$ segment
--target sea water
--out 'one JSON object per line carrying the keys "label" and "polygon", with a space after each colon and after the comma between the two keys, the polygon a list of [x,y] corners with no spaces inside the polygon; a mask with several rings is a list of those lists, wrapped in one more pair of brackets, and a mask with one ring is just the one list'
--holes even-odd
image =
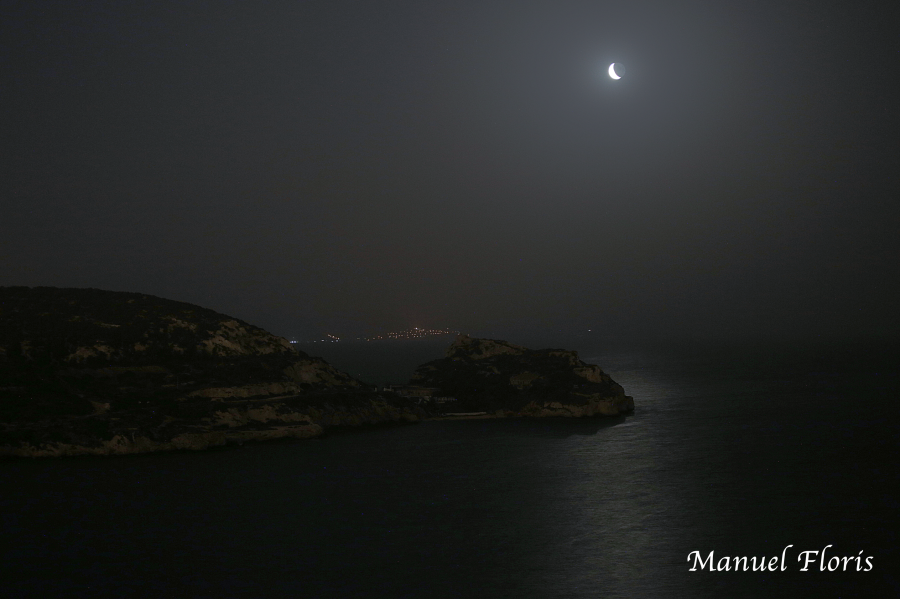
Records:
{"label": "sea water", "polygon": [[[440,421],[332,435],[315,440],[253,445],[220,451],[0,462],[0,513],[2,532],[2,597],[585,597],[898,597],[898,379],[895,346],[884,343],[665,343],[582,347],[581,358],[600,365],[636,399],[634,415],[607,419],[487,420]],[[693,551],[721,566],[721,558],[779,558],[773,571],[691,569]],[[863,557],[836,570],[827,570],[832,557]],[[804,572],[801,552],[826,551],[821,571],[818,552]]]}

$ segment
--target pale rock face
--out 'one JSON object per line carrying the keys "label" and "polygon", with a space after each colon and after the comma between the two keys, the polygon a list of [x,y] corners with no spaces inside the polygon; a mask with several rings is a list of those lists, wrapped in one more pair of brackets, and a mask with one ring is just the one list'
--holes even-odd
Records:
{"label": "pale rock face", "polygon": [[187,329],[193,331],[197,331],[197,324],[189,323],[172,316],[168,316],[163,319],[170,322],[167,327],[169,331],[180,328]]}
{"label": "pale rock face", "polygon": [[585,364],[582,366],[574,369],[575,374],[582,377],[591,382],[598,383],[608,382],[609,378],[598,366]]}
{"label": "pale rock face", "polygon": [[90,401],[91,405],[92,405],[94,410],[94,414],[102,414],[108,411],[110,407],[110,404],[105,402]]}
{"label": "pale rock face", "polygon": [[532,385],[536,379],[541,378],[537,373],[529,372],[523,372],[510,377],[510,384],[514,387],[521,391],[526,389]]}
{"label": "pale rock face", "polygon": [[221,335],[216,335],[211,338],[202,341],[198,346],[201,351],[213,355],[232,355],[245,353],[240,345],[227,339]]}
{"label": "pale rock face", "polygon": [[459,335],[447,350],[446,357],[452,357],[461,354],[473,359],[482,359],[503,354],[520,355],[524,353],[527,349],[521,346],[498,340],[478,339],[472,338],[467,335]]}
{"label": "pale rock face", "polygon": [[305,383],[315,385],[325,384],[330,385],[345,386],[349,385],[355,387],[359,386],[358,382],[348,375],[334,368],[325,362],[317,359],[308,359],[299,361],[285,369],[284,373],[299,383]]}
{"label": "pale rock face", "polygon": [[279,353],[292,350],[290,344],[286,339],[261,331],[250,331],[235,320],[223,321],[219,328],[213,332],[211,337],[197,344],[200,351],[213,355],[225,356],[234,355],[252,355]]}
{"label": "pale rock face", "polygon": [[101,344],[90,347],[83,346],[78,348],[75,352],[67,356],[66,361],[71,362],[80,363],[92,358],[100,356],[102,354],[104,359],[110,359],[115,352],[114,348]]}

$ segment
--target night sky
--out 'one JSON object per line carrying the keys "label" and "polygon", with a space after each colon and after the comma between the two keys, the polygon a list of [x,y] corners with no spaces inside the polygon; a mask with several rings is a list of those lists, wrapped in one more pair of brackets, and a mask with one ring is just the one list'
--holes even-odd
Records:
{"label": "night sky", "polygon": [[[891,3],[808,1],[589,2],[583,1],[189,1],[52,2],[3,0],[0,14],[0,285],[83,287],[140,292],[200,304],[292,338],[365,334],[417,326],[447,328],[514,339],[528,331],[599,331],[611,335],[843,335],[900,333],[900,22]],[[606,69],[614,60],[627,66],[625,78],[611,81]]]}

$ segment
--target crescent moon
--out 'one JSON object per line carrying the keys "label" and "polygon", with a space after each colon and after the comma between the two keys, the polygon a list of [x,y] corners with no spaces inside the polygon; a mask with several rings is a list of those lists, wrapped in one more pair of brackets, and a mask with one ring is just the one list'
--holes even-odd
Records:
{"label": "crescent moon", "polygon": [[617,80],[621,78],[621,77],[616,74],[615,69],[615,63],[613,63],[609,66],[608,73],[609,75],[612,79]]}

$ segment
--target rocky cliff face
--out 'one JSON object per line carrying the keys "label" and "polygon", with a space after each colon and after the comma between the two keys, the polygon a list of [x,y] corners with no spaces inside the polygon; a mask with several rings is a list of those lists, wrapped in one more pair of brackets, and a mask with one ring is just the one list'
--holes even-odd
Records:
{"label": "rocky cliff face", "polygon": [[461,335],[451,345],[444,358],[419,366],[410,383],[439,389],[440,395],[458,398],[452,408],[461,412],[484,411],[507,415],[542,416],[576,416],[617,415],[634,411],[633,399],[625,395],[624,390],[597,366],[584,363],[578,357],[576,352],[556,349],[532,350],[503,341],[473,338]]}
{"label": "rocky cliff face", "polygon": [[0,287],[0,455],[44,456],[86,454],[118,454],[173,449],[201,449],[231,442],[320,435],[325,427],[415,420],[424,413],[407,401],[379,396],[348,375],[319,359],[295,350],[288,341],[242,321],[197,306],[141,294],[79,289]]}

